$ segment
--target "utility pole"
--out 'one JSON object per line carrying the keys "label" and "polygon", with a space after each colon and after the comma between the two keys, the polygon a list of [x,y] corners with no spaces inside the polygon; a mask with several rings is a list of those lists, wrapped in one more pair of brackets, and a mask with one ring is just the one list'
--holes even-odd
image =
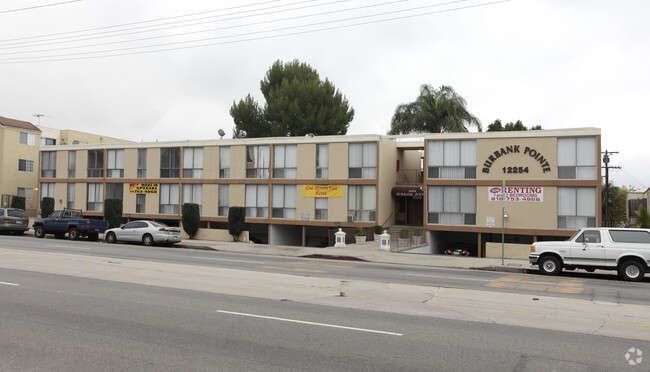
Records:
{"label": "utility pole", "polygon": [[608,209],[609,205],[609,169],[620,169],[620,166],[609,166],[610,159],[609,155],[614,154],[618,154],[618,152],[610,152],[606,150],[603,154],[604,154],[602,161],[606,165],[603,167],[605,170],[605,220],[602,224],[606,227],[609,227],[609,213]]}

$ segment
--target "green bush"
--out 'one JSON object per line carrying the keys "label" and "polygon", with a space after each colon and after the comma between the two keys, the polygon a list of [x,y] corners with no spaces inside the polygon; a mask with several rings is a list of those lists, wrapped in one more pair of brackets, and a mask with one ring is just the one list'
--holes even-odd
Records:
{"label": "green bush", "polygon": [[188,235],[192,238],[199,230],[200,218],[199,205],[194,203],[185,203],[182,207],[182,222],[183,228]]}
{"label": "green bush", "polygon": [[109,222],[109,228],[114,228],[120,226],[122,221],[123,203],[122,199],[105,199],[104,204],[104,219]]}
{"label": "green bush", "polygon": [[367,236],[366,229],[363,227],[356,227],[354,235],[357,236]]}
{"label": "green bush", "polygon": [[25,209],[25,197],[19,196],[13,196],[11,202],[11,208],[14,208]]}
{"label": "green bush", "polygon": [[245,207],[230,207],[229,210],[228,221],[228,225],[229,233],[233,236],[233,240],[236,241],[241,233],[244,231],[245,225]]}
{"label": "green bush", "polygon": [[41,216],[45,218],[47,217],[54,212],[54,208],[55,202],[54,198],[50,197],[43,197],[41,201]]}
{"label": "green bush", "polygon": [[384,230],[383,226],[379,225],[375,225],[374,228],[374,234],[379,235],[383,234],[383,230]]}

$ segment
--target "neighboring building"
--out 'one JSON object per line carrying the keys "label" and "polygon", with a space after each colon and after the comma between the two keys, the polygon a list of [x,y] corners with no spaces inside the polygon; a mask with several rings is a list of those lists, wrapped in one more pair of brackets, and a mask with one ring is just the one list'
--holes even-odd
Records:
{"label": "neighboring building", "polygon": [[229,206],[246,206],[246,223],[252,240],[263,243],[284,245],[325,246],[336,227],[363,227],[403,225],[418,227],[427,231],[429,244],[421,253],[440,253],[444,248],[455,245],[467,246],[475,256],[501,256],[502,180],[506,186],[505,248],[509,257],[528,256],[530,242],[539,240],[557,239],[568,236],[581,227],[600,225],[600,130],[595,128],[510,132],[433,134],[398,136],[362,135],[300,137],[55,146],[41,151],[55,157],[54,168],[41,170],[41,188],[54,196],[57,209],[66,206],[83,209],[88,216],[102,216],[104,198],[122,198],[124,220],[147,218],[179,226],[183,202],[200,204],[202,237],[209,237],[212,229],[226,229]]}
{"label": "neighboring building", "polygon": [[641,205],[645,206],[646,211],[650,211],[650,202],[649,204],[650,196],[650,187],[644,191],[638,192],[628,192],[627,197],[626,209],[628,221],[630,226],[636,226],[636,213]]}
{"label": "neighboring building", "polygon": [[39,190],[39,176],[49,177],[56,173],[56,155],[51,152],[38,153],[51,145],[55,145],[118,142],[130,142],[125,140],[70,130],[60,130],[52,128],[34,126],[29,122],[0,117],[0,206],[10,206],[12,196],[22,196],[26,198],[26,211],[29,216],[36,216],[39,208],[37,201],[44,196],[52,196],[52,191],[47,184],[45,190]]}
{"label": "neighboring building", "polygon": [[26,203],[25,207],[29,215],[35,215],[37,206],[35,194],[38,184],[40,129],[29,122],[0,117],[0,207],[10,207],[11,197],[16,195],[25,197]]}

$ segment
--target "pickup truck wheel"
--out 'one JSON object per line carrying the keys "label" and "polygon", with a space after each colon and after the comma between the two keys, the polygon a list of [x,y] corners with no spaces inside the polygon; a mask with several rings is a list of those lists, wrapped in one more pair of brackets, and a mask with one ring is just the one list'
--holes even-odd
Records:
{"label": "pickup truck wheel", "polygon": [[39,238],[43,238],[45,235],[45,231],[43,227],[44,226],[37,226],[34,228],[35,232],[35,237]]}
{"label": "pickup truck wheel", "polygon": [[540,259],[538,267],[541,273],[547,275],[557,275],[561,272],[562,268],[559,259],[553,256],[545,256]]}
{"label": "pickup truck wheel", "polygon": [[77,228],[73,227],[68,231],[69,239],[72,240],[78,240],[79,238],[79,231]]}
{"label": "pickup truck wheel", "polygon": [[626,261],[622,263],[619,267],[618,272],[620,278],[627,281],[640,281],[644,279],[645,274],[645,270],[644,266],[640,263],[636,261],[630,260],[631,261]]}
{"label": "pickup truck wheel", "polygon": [[143,237],[143,244],[146,246],[150,246],[154,245],[154,241],[153,237],[149,234],[145,234]]}

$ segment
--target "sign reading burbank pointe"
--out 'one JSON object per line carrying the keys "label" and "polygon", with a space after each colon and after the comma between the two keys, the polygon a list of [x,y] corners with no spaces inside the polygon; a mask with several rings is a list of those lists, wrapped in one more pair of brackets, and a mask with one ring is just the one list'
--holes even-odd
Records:
{"label": "sign reading burbank pointe", "polygon": [[488,201],[502,201],[505,193],[505,202],[543,202],[543,187],[530,187],[510,186],[506,186],[504,191],[501,187],[489,187]]}
{"label": "sign reading burbank pointe", "polygon": [[334,198],[338,198],[342,197],[342,193],[343,187],[342,185],[302,185],[302,197],[311,197]]}
{"label": "sign reading burbank pointe", "polygon": [[[492,165],[501,157],[510,154],[518,154],[522,153],[521,148],[521,145],[508,145],[510,146],[505,146],[493,152],[484,162],[482,170],[483,173],[489,173]],[[536,149],[525,146],[523,150],[523,154],[529,156],[539,163],[542,168],[543,174],[551,171],[550,165],[546,158]],[[501,168],[504,173],[528,173],[528,167],[520,166],[520,164],[504,164],[505,166]]]}
{"label": "sign reading burbank pointe", "polygon": [[129,193],[140,194],[158,194],[159,183],[130,183],[129,186]]}

